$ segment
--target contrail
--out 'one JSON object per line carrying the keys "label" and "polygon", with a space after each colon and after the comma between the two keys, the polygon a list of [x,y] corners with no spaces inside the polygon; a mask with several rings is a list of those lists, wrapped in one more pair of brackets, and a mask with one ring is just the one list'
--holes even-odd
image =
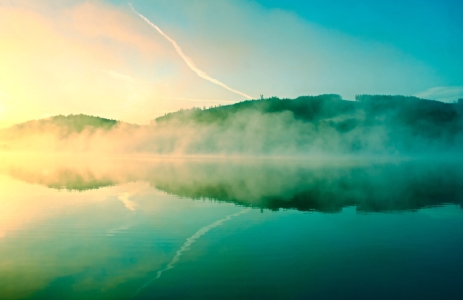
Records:
{"label": "contrail", "polygon": [[161,277],[162,273],[173,268],[175,264],[179,261],[180,257],[187,251],[190,250],[191,245],[198,239],[212,229],[235,217],[248,212],[252,209],[248,208],[241,211],[237,213],[230,215],[211,224],[201,228],[197,232],[187,239],[180,249],[176,253],[176,254],[168,265],[163,269],[158,271],[156,277],[145,284],[139,289],[133,297],[137,296],[141,291],[153,282]]}
{"label": "contrail", "polygon": [[190,101],[207,102],[220,102],[229,103],[234,101],[232,100],[226,100],[208,99],[201,99],[185,98],[177,97],[174,97],[170,98],[164,98],[166,99],[170,99],[181,100]]}
{"label": "contrail", "polygon": [[129,1],[129,4],[134,13],[136,14],[145,21],[152,27],[155,29],[165,38],[173,45],[176,51],[185,62],[191,70],[192,70],[199,76],[226,89],[239,95],[243,96],[248,99],[253,99],[253,97],[234,89],[219,81],[213,78],[208,75],[203,71],[198,68],[188,56],[184,54],[181,48],[175,41],[162,31],[159,27],[154,24],[148,19],[137,11]]}

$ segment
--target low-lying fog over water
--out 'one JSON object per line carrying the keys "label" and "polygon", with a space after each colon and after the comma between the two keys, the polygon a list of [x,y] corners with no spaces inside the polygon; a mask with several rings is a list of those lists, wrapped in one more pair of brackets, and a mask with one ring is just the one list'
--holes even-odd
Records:
{"label": "low-lying fog over water", "polygon": [[369,159],[363,158],[333,159],[191,158],[116,157],[110,158],[81,155],[27,156],[6,154],[1,157],[0,174],[0,299],[164,299],[168,298],[207,299],[458,299],[462,296],[463,263],[463,161],[459,159]]}
{"label": "low-lying fog over water", "polygon": [[463,0],[329,1],[269,0],[0,0],[0,299],[62,300],[189,299],[209,300],[236,299],[394,300],[463,299]]}

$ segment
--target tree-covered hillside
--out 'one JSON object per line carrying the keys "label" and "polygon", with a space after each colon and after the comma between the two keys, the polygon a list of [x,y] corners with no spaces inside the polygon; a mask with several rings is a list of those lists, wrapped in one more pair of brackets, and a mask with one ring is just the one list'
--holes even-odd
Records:
{"label": "tree-covered hillside", "polygon": [[293,100],[289,99],[281,99],[274,97],[262,100],[249,100],[230,105],[214,107],[207,109],[196,108],[170,113],[156,119],[155,122],[160,123],[175,120],[181,122],[188,122],[192,121],[202,123],[220,123],[225,122],[228,118],[245,111],[257,111],[263,113],[279,113],[289,111],[293,113],[295,118],[307,121],[312,121],[319,118],[330,117],[340,114],[352,112],[356,109],[353,101],[343,101],[339,95],[329,94],[330,95],[308,96],[299,97]]}
{"label": "tree-covered hillside", "polygon": [[365,118],[370,122],[374,119],[388,117],[390,122],[398,122],[411,124],[424,123],[434,123],[434,125],[452,125],[461,119],[463,112],[463,103],[446,103],[409,96],[363,95],[356,95],[356,101],[343,100],[339,95],[328,94],[316,96],[302,96],[295,99],[281,99],[274,97],[262,100],[249,100],[230,105],[214,107],[207,109],[196,108],[170,113],[156,119],[155,122],[160,123],[175,120],[179,122],[216,123],[222,123],[235,114],[245,111],[256,111],[267,114],[272,113],[291,112],[295,119],[310,122],[324,120],[344,116],[350,116],[358,118],[357,113],[365,113]]}
{"label": "tree-covered hillside", "polygon": [[[186,126],[211,127],[222,128],[222,132],[229,131],[224,129],[234,127],[244,133],[246,129],[258,131],[263,145],[260,149],[269,152],[280,143],[289,143],[300,150],[334,151],[344,153],[366,151],[378,153],[383,152],[423,152],[429,150],[447,150],[463,147],[463,103],[445,103],[408,96],[362,95],[356,96],[356,101],[343,101],[339,95],[322,95],[318,96],[303,96],[293,100],[274,98],[245,101],[236,104],[205,109],[197,109],[184,110],[157,118],[153,123],[165,127],[174,126],[178,127]],[[266,121],[256,124],[258,118]],[[292,136],[294,143],[289,142]],[[243,120],[240,116],[247,116]],[[279,142],[274,139],[280,137]],[[284,132],[286,126],[288,132]]]}
{"label": "tree-covered hillside", "polygon": [[9,151],[20,149],[31,151],[39,147],[44,151],[114,151],[126,153],[142,153],[188,155],[279,155],[287,156],[314,155],[357,155],[361,154],[378,155],[400,154],[413,155],[445,155],[463,152],[463,103],[445,103],[405,96],[358,95],[355,101],[347,101],[335,94],[315,96],[304,96],[292,100],[273,97],[268,99],[243,101],[235,104],[204,109],[195,108],[167,114],[154,120],[150,126],[137,126],[109,119],[84,115],[57,116],[41,120],[26,122],[0,132],[0,148]]}
{"label": "tree-covered hillside", "polygon": [[59,128],[62,133],[70,134],[73,133],[80,133],[85,130],[109,130],[119,124],[119,122],[115,120],[92,116],[81,114],[75,115],[70,115],[66,116],[62,115],[54,116],[49,118],[38,120],[34,120],[19,124],[12,127],[11,129],[19,131],[26,130],[39,130],[37,131],[47,130],[52,127]]}
{"label": "tree-covered hillside", "polygon": [[119,121],[103,118],[79,114],[66,116],[60,115],[38,120],[33,120],[12,126],[12,127],[0,130],[0,151],[38,151],[42,152],[61,151],[81,151],[90,147],[95,144],[95,141],[85,141],[84,137],[88,137],[99,133],[99,135],[113,132],[119,125],[126,124],[126,127],[137,127],[134,125],[129,125]]}

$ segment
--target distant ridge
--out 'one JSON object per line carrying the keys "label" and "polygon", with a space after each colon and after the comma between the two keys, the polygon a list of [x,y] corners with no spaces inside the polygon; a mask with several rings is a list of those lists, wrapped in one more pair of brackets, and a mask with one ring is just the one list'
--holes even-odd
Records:
{"label": "distant ridge", "polygon": [[[293,113],[296,119],[310,121],[354,112],[358,110],[365,110],[372,114],[381,114],[393,110],[416,110],[422,113],[426,112],[434,117],[439,116],[447,121],[462,114],[463,105],[463,99],[459,99],[459,103],[445,103],[434,100],[423,99],[412,96],[392,95],[369,95],[363,94],[355,96],[355,100],[343,100],[341,96],[336,94],[324,94],[316,96],[303,96],[293,99],[273,97],[260,100],[248,100],[228,105],[212,106],[208,108],[201,108],[181,109],[153,119],[151,123],[163,123],[174,120],[190,122],[211,123],[223,121],[234,114],[248,110],[258,111],[264,113],[278,113],[287,111]],[[18,124],[6,129],[21,130],[31,128],[44,129],[51,125],[62,128],[71,133],[79,133],[87,129],[98,129],[109,130],[120,124],[136,125],[112,119],[82,114],[53,116],[45,119],[33,120]]]}
{"label": "distant ridge", "polygon": [[[161,154],[196,155],[281,155],[285,156],[302,155],[350,155],[367,154],[371,155],[398,154],[441,155],[454,154],[463,151],[463,107],[462,103],[446,103],[409,96],[371,95],[357,95],[354,101],[344,100],[336,93],[316,96],[302,96],[295,99],[281,99],[274,97],[258,100],[249,100],[229,105],[204,108],[183,109],[155,119],[147,126],[130,124],[110,119],[84,115],[58,116],[19,124],[0,132],[0,149],[11,151],[18,149],[32,149],[38,144],[45,150],[47,143],[37,143],[44,134],[55,142],[55,148],[73,152],[80,148],[84,151],[98,151],[98,147],[106,147],[104,151],[111,151],[116,147],[121,151]],[[72,138],[84,133],[89,138],[93,136],[94,140]]]}
{"label": "distant ridge", "polygon": [[295,99],[290,99],[273,97],[261,100],[249,100],[229,105],[211,107],[207,109],[195,108],[182,110],[175,112],[156,118],[152,123],[160,123],[172,120],[178,120],[202,122],[220,122],[224,120],[228,117],[241,111],[250,110],[258,111],[262,113],[272,113],[289,112],[293,113],[296,119],[307,121],[313,121],[353,113],[362,109],[371,116],[376,115],[380,115],[393,110],[407,111],[411,116],[413,110],[418,110],[421,114],[426,112],[429,115],[439,116],[442,118],[447,118],[454,119],[458,113],[462,113],[460,105],[453,103],[445,103],[433,100],[423,99],[412,96],[392,95],[357,95],[355,101],[349,100],[343,100],[341,96],[336,94],[325,94],[316,96],[301,96]]}
{"label": "distant ridge", "polygon": [[12,126],[10,129],[17,130],[24,130],[33,128],[39,130],[43,130],[47,129],[51,126],[57,127],[63,130],[68,133],[79,133],[87,129],[97,129],[110,130],[121,122],[115,120],[93,116],[81,114],[74,115],[72,114],[67,116],[59,115],[48,118],[37,120],[33,120]]}
{"label": "distant ridge", "polygon": [[[351,101],[346,101],[342,100],[341,96],[334,94],[326,94],[317,96],[302,96],[295,99],[281,99],[277,97],[273,97],[260,100],[248,100],[233,104],[220,106],[211,107],[207,109],[196,108],[188,109],[184,109],[156,118],[152,123],[160,123],[176,119],[177,120],[183,119],[187,121],[193,120],[199,122],[220,122],[237,113],[248,110],[258,111],[264,113],[275,113],[287,111],[293,112],[296,118],[309,119],[314,112],[319,109],[321,104],[328,103],[335,103],[349,106]],[[341,108],[346,109],[346,107]]]}

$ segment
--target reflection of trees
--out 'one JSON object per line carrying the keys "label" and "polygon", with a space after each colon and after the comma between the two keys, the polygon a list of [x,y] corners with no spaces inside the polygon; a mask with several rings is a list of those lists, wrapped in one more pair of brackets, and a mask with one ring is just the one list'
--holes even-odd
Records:
{"label": "reflection of trees", "polygon": [[44,185],[50,188],[57,189],[62,189],[78,191],[82,191],[96,189],[109,186],[113,186],[117,183],[107,175],[100,177],[96,176],[90,171],[83,172],[70,169],[59,169],[50,173],[34,173],[19,169],[13,169],[8,173],[13,177],[29,183]]}
{"label": "reflection of trees", "polygon": [[296,209],[304,211],[336,212],[347,206],[357,206],[358,211],[369,212],[411,210],[445,204],[463,204],[463,172],[461,167],[445,163],[438,164],[434,163],[410,163],[361,166],[324,167],[265,165],[237,165],[187,164],[177,168],[165,167],[162,172],[157,172],[160,176],[153,175],[150,180],[158,189],[177,195],[194,199],[209,199],[236,203],[241,205],[259,207],[273,210],[284,209]]}
{"label": "reflection of trees", "polygon": [[153,187],[171,194],[196,200],[205,199],[235,203],[239,205],[258,207],[272,210],[293,209],[305,211],[336,212],[347,206],[356,206],[359,211],[368,212],[411,210],[448,203],[463,205],[463,170],[461,162],[435,162],[365,163],[360,164],[351,162],[320,163],[315,165],[297,161],[285,160],[280,162],[263,160],[258,163],[242,160],[221,160],[217,161],[205,160],[183,160],[146,163],[140,163],[131,169],[123,168],[100,170],[94,166],[77,169],[69,167],[56,169],[46,173],[29,171],[25,168],[11,168],[9,174],[26,182],[44,185],[52,188],[82,191],[134,181],[148,181]]}

